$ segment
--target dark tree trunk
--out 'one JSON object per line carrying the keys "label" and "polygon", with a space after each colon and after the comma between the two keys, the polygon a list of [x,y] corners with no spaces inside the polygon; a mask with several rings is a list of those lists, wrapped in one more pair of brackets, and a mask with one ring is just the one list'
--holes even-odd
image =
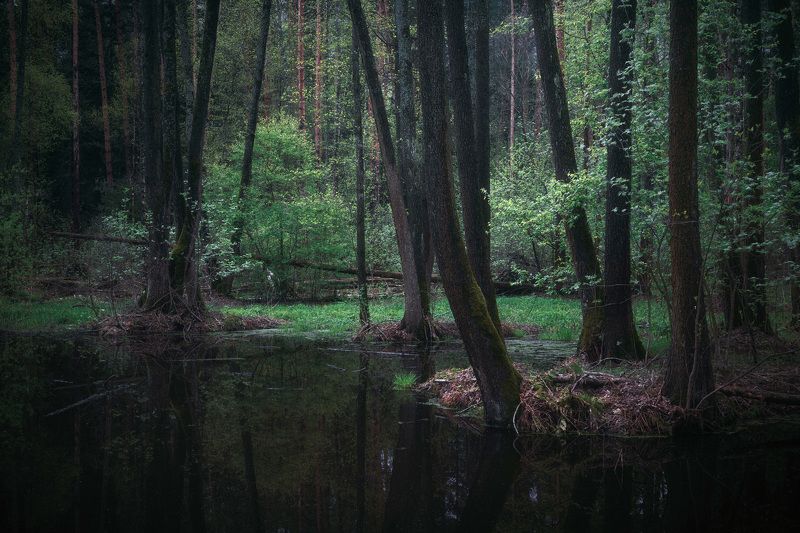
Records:
{"label": "dark tree trunk", "polygon": [[21,140],[21,131],[25,83],[25,74],[27,54],[28,26],[28,0],[20,0],[20,23],[19,32],[16,32],[15,25],[14,4],[13,0],[8,0],[9,43],[10,81],[11,89],[10,96],[11,118],[13,126],[10,148],[9,166],[16,164],[19,160],[23,144]]}
{"label": "dark tree trunk", "polygon": [[348,6],[359,43],[359,49],[375,123],[376,131],[388,184],[389,197],[403,275],[404,293],[404,306],[403,329],[422,339],[428,336],[428,324],[422,311],[421,298],[409,225],[407,217],[402,185],[398,174],[394,148],[382,91],[366,22],[360,0],[348,0]]}
{"label": "dark tree trunk", "polygon": [[634,32],[636,17],[636,0],[612,0],[609,72],[609,86],[610,114],[612,123],[607,146],[606,201],[605,218],[606,222],[604,263],[605,281],[605,316],[603,334],[603,356],[637,360],[645,354],[635,328],[632,304],[630,230],[630,199],[632,180],[632,141],[631,128],[632,112],[631,108],[632,74],[631,66],[633,37],[625,37],[625,32]]}
{"label": "dark tree trunk", "polygon": [[167,221],[168,205],[171,184],[165,180],[162,153],[163,145],[160,65],[162,56],[161,49],[161,1],[140,2],[142,34],[142,66],[141,73],[142,123],[140,127],[142,140],[143,173],[145,182],[146,200],[151,217],[148,233],[149,247],[147,259],[147,285],[143,307],[147,310],[170,310],[173,305],[170,288],[168,229]]}
{"label": "dark tree trunk", "polygon": [[510,81],[509,104],[509,131],[508,135],[509,155],[509,166],[510,178],[513,179],[514,171],[514,144],[515,140],[516,90],[516,25],[515,2],[511,0],[511,24],[510,47],[510,72],[509,77]]}
{"label": "dark tree trunk", "polygon": [[174,279],[173,286],[178,294],[183,294],[188,308],[203,311],[204,307],[198,276],[198,239],[202,210],[202,191],[203,151],[211,88],[211,81],[216,43],[220,0],[207,0],[206,5],[200,62],[198,70],[193,112],[192,126],[188,149],[188,203],[176,243],[172,251]]}
{"label": "dark tree trunk", "polygon": [[[539,67],[548,119],[548,125],[556,177],[561,182],[568,183],[577,168],[565,86],[557,49],[551,0],[529,0],[528,4],[533,24]],[[602,353],[603,308],[603,289],[597,284],[601,278],[601,272],[585,210],[582,205],[574,205],[564,219],[573,266],[580,288],[583,322],[577,353],[584,354],[591,361],[598,360]]]}
{"label": "dark tree trunk", "polygon": [[489,425],[507,427],[511,425],[514,411],[519,402],[520,376],[512,365],[502,337],[492,321],[482,294],[470,266],[456,214],[448,146],[448,126],[442,14],[440,3],[418,0],[417,7],[420,65],[421,94],[427,187],[436,257],[447,297],[480,389],[483,401],[485,421]]}
{"label": "dark tree trunk", "polygon": [[321,161],[323,158],[322,135],[322,36],[322,8],[321,4],[322,0],[316,1],[315,62],[315,82],[314,105],[314,140],[317,159]]}
{"label": "dark tree trunk", "polygon": [[80,228],[81,195],[80,188],[80,115],[79,82],[79,58],[78,54],[79,48],[79,21],[78,0],[72,0],[72,108],[73,112],[72,135],[72,176],[71,207],[72,231],[79,232]]}
{"label": "dark tree trunk", "polygon": [[714,387],[703,287],[703,259],[700,240],[697,177],[697,55],[698,31],[697,0],[673,0],[670,7],[669,139],[669,194],[672,307],[671,349],[668,357],[663,392],[673,403],[693,409]]}
{"label": "dark tree trunk", "polygon": [[305,98],[305,62],[304,39],[304,13],[305,7],[304,0],[297,0],[297,34],[296,57],[297,79],[298,111],[298,122],[300,130],[305,130],[306,111]]}
{"label": "dark tree trunk", "polygon": [[[6,4],[9,44],[9,117],[14,121],[16,116],[16,98],[18,78],[17,36],[16,31],[16,18],[14,4],[14,0],[6,0]],[[13,143],[11,147],[13,151]]]}
{"label": "dark tree trunk", "polygon": [[122,127],[124,158],[125,179],[130,180],[133,172],[132,167],[132,154],[130,128],[128,90],[127,83],[128,75],[127,62],[125,54],[122,24],[121,7],[121,0],[115,0],[114,5],[116,44],[118,87],[120,95],[120,101],[122,116]]}
{"label": "dark tree trunk", "polygon": [[[465,237],[469,262],[486,301],[487,308],[496,328],[500,331],[500,320],[491,273],[489,225],[488,174],[481,176],[480,172],[485,170],[488,162],[488,138],[481,140],[487,144],[481,146],[481,154],[476,147],[476,124],[473,120],[472,102],[464,22],[463,0],[453,0],[445,3],[448,43],[450,88],[454,117],[455,133]],[[488,90],[488,80],[477,80],[477,74],[488,76],[488,57],[476,54],[476,90]],[[476,106],[475,114],[485,114],[480,125],[485,127],[489,109]],[[478,98],[483,105],[487,101],[485,94]],[[487,62],[479,66],[478,61]],[[481,185],[486,185],[485,191]]]}
{"label": "dark tree trunk", "polygon": [[[162,101],[164,106],[163,113],[164,182],[169,188],[170,198],[167,209],[172,208],[172,220],[177,232],[186,213],[186,203],[183,193],[183,148],[181,126],[182,108],[177,75],[177,56],[176,47],[177,41],[176,0],[164,0],[164,13],[162,49],[163,72],[162,77],[163,94]],[[170,272],[171,278],[175,277],[174,272]]]}
{"label": "dark tree trunk", "polygon": [[113,185],[113,175],[111,145],[111,137],[108,98],[107,81],[105,65],[105,52],[102,28],[102,14],[97,0],[93,0],[97,41],[99,78],[101,95],[101,109],[103,125],[104,141],[104,159],[107,185]]}
{"label": "dark tree trunk", "polygon": [[179,0],[177,6],[177,28],[180,41],[180,46],[181,64],[183,76],[183,82],[184,98],[183,107],[185,111],[184,116],[184,130],[185,132],[184,139],[187,145],[191,133],[192,113],[195,85],[193,53],[194,31],[190,37],[189,32],[189,16],[188,12],[189,6],[186,0]]}
{"label": "dark tree trunk", "polygon": [[368,301],[367,282],[365,234],[365,179],[362,112],[363,108],[363,101],[358,46],[358,37],[353,26],[352,35],[351,66],[353,102],[353,121],[355,145],[356,169],[356,259],[359,302],[359,315],[361,326],[366,325],[370,322]]}
{"label": "dark tree trunk", "polygon": [[[272,0],[263,0],[261,9],[260,30],[253,75],[253,84],[248,112],[248,118],[239,190],[238,199],[240,209],[251,181],[252,175],[252,164],[255,135],[258,122],[258,108],[261,95],[266,59],[266,52],[269,30],[271,7]],[[231,240],[233,250],[236,255],[241,255],[241,242],[243,230],[243,221],[241,211],[236,218],[234,230]]]}
{"label": "dark tree trunk", "polygon": [[394,7],[394,14],[397,31],[395,113],[397,132],[397,167],[399,176],[404,187],[408,218],[413,250],[422,311],[427,320],[430,315],[430,286],[432,253],[430,238],[430,229],[424,181],[419,169],[416,153],[416,122],[414,98],[414,82],[412,62],[412,42],[409,15],[409,0],[396,0]]}
{"label": "dark tree trunk", "polygon": [[[792,13],[789,0],[769,0],[769,7],[772,12],[781,15],[775,29],[777,59],[779,60],[777,77],[774,86],[776,119],[779,131],[779,153],[780,171],[787,175],[789,194],[785,202],[788,226],[790,231],[796,232],[800,231],[800,171],[796,168],[800,161],[800,88],[798,84],[798,70],[796,60],[796,52],[792,20]],[[791,301],[792,323],[795,328],[800,328],[800,280],[796,275],[791,282]],[[791,250],[793,262],[800,266],[800,244],[795,244]]]}

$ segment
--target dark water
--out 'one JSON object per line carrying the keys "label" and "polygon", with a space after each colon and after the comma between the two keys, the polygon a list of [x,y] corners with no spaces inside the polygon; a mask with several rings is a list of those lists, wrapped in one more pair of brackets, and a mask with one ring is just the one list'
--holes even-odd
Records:
{"label": "dark water", "polygon": [[[307,341],[251,335],[190,342],[166,338],[113,346],[88,337],[65,340],[11,337],[0,338],[0,531],[228,531],[232,532],[263,531],[782,531],[797,530],[800,442],[794,425],[679,443],[666,439],[623,440],[597,437],[531,437],[515,439],[506,434],[478,434],[407,392],[394,390],[394,376],[401,373],[430,374],[434,369],[467,364],[454,345],[425,354],[394,348],[311,344]],[[516,358],[534,366],[547,366],[571,349],[560,345],[516,342],[510,347]]]}

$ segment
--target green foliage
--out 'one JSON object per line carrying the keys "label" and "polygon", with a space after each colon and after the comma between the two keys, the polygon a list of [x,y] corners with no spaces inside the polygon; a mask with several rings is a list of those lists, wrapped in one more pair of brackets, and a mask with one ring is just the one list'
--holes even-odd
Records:
{"label": "green foliage", "polygon": [[394,375],[393,383],[395,390],[409,390],[416,384],[417,376],[412,372],[402,372]]}
{"label": "green foliage", "polygon": [[21,332],[33,332],[56,331],[84,326],[95,320],[113,312],[111,303],[88,297],[67,297],[45,300],[18,301],[0,298],[0,329]]}

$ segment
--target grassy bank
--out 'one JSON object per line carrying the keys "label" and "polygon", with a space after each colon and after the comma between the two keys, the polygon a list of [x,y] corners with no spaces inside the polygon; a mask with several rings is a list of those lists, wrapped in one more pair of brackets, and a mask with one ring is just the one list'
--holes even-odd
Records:
{"label": "grassy bank", "polygon": [[78,329],[89,326],[93,322],[112,312],[112,306],[108,302],[81,296],[46,299],[35,299],[23,301],[0,299],[0,330],[22,332],[51,332]]}

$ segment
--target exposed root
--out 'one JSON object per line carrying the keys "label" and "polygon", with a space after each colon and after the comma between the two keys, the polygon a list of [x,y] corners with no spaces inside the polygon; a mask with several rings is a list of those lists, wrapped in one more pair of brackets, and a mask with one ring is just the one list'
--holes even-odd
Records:
{"label": "exposed root", "polygon": [[220,331],[231,331],[277,328],[287,321],[268,317],[239,317],[230,315],[224,316],[218,313],[206,313],[201,316],[194,314],[171,314],[159,312],[143,312],[142,311],[106,317],[97,322],[95,326],[101,336],[112,336],[124,334],[151,333],[202,333]]}

